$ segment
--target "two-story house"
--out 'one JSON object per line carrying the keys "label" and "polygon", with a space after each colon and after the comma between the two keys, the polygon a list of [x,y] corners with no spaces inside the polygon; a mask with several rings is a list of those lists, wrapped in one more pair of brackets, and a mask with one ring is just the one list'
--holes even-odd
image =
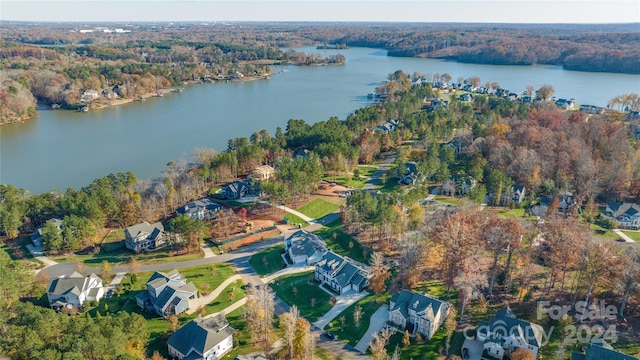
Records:
{"label": "two-story house", "polygon": [[164,245],[167,237],[164,231],[164,228],[161,222],[157,222],[153,224],[143,221],[143,222],[126,228],[124,233],[125,237],[125,246],[129,249],[135,251],[140,251],[158,248]]}
{"label": "two-story house", "polygon": [[540,325],[526,321],[518,319],[508,307],[497,311],[496,315],[492,316],[488,322],[480,321],[476,334],[476,339],[484,343],[484,349],[489,355],[498,359],[503,359],[505,352],[511,352],[518,348],[523,348],[533,353],[535,359],[537,357],[538,351],[543,343],[543,330]]}
{"label": "two-story house", "polygon": [[296,264],[301,264],[312,265],[323,259],[324,254],[328,251],[325,242],[317,235],[305,230],[298,230],[288,236],[284,240],[284,248],[293,262]]}
{"label": "two-story house", "polygon": [[167,341],[168,350],[169,354],[172,358],[181,360],[185,359],[192,360],[214,360],[219,359],[233,348],[233,333],[234,329],[230,327],[224,315],[217,315],[212,317],[198,318],[191,321],[171,335]]}
{"label": "two-story house", "polygon": [[393,294],[389,306],[389,321],[404,330],[408,330],[411,336],[417,335],[418,333],[426,339],[431,339],[443,322],[452,304],[440,300],[427,294],[421,294],[406,290],[401,291]]}
{"label": "two-story house", "polygon": [[192,201],[177,209],[176,212],[178,214],[183,214],[195,219],[199,220],[210,219],[214,218],[218,211],[222,210],[222,206],[206,198]]}
{"label": "two-story house", "polygon": [[342,294],[350,290],[359,292],[368,286],[370,277],[369,268],[365,265],[346,257],[343,257],[330,251],[324,254],[323,259],[315,264],[315,271],[314,278],[337,293]]}
{"label": "two-story house", "polygon": [[618,222],[621,227],[628,228],[640,228],[640,205],[632,203],[626,202],[621,202],[611,201],[606,205],[605,214],[614,219]]}
{"label": "two-story house", "polygon": [[189,300],[197,298],[197,289],[193,283],[187,283],[185,279],[176,269],[168,273],[155,272],[146,283],[146,291],[141,293],[136,296],[136,303],[141,309],[156,312],[157,314],[166,318],[171,315],[177,315],[185,311],[189,308]]}
{"label": "two-story house", "polygon": [[51,280],[48,287],[47,296],[50,307],[58,310],[64,307],[81,307],[85,301],[98,301],[104,296],[104,289],[102,279],[98,276],[94,274],[86,276],[74,271],[71,275],[59,277]]}

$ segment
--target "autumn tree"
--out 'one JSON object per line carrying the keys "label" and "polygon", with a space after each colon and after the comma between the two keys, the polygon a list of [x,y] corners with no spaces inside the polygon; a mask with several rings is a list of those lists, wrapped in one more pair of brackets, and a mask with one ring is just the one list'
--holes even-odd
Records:
{"label": "autumn tree", "polygon": [[485,222],[482,227],[482,238],[485,244],[486,248],[493,252],[493,260],[490,272],[490,277],[488,291],[490,297],[492,294],[498,269],[498,261],[500,257],[505,251],[509,253],[509,258],[511,257],[513,250],[521,240],[524,231],[520,225],[515,219],[509,218],[505,219],[497,217],[492,217]]}
{"label": "autumn tree", "polygon": [[373,360],[384,360],[388,359],[388,355],[386,349],[386,347],[393,333],[390,327],[384,327],[383,329],[373,335],[373,340],[369,344],[369,348],[372,354]]}
{"label": "autumn tree", "polygon": [[375,295],[375,302],[377,302],[378,295],[382,294],[386,289],[385,281],[390,277],[387,267],[384,263],[384,259],[380,253],[375,252],[371,255],[370,264],[370,271],[371,277],[369,281],[370,282],[370,286],[373,291]]}
{"label": "autumn tree", "polygon": [[532,352],[524,348],[518,347],[511,355],[511,360],[535,360],[534,356]]}
{"label": "autumn tree", "polygon": [[274,328],[275,295],[269,286],[257,286],[251,288],[247,294],[247,299],[246,308],[244,316],[250,333],[252,341],[265,351],[269,350],[271,346],[271,334]]}
{"label": "autumn tree", "polygon": [[295,359],[294,348],[294,342],[296,339],[296,333],[297,321],[300,316],[297,306],[293,305],[289,311],[282,314],[279,318],[279,323],[283,333],[283,337],[286,342],[289,353],[289,359]]}
{"label": "autumn tree", "polygon": [[550,99],[553,94],[555,90],[554,89],[551,85],[547,84],[543,85],[538,89],[537,94],[538,98],[544,101],[546,101]]}
{"label": "autumn tree", "polygon": [[353,313],[353,317],[354,323],[357,328],[359,328],[361,319],[362,319],[363,313],[362,308],[360,305],[356,305],[356,306]]}
{"label": "autumn tree", "polygon": [[622,292],[622,297],[620,307],[617,315],[624,318],[624,311],[629,297],[640,293],[640,253],[637,249],[630,247],[623,253],[621,262],[625,271],[620,272],[616,278],[617,289]]}

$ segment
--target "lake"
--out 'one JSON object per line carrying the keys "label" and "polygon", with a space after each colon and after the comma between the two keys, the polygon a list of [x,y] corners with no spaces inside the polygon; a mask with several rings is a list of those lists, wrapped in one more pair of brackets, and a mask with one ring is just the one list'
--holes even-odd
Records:
{"label": "lake", "polygon": [[605,106],[613,97],[625,93],[640,93],[640,75],[567,71],[555,66],[503,66],[464,64],[445,60],[387,57],[385,50],[362,48],[343,50],[316,50],[312,48],[295,49],[326,54],[343,53],[347,64],[338,66],[274,67],[277,72],[268,80],[190,85],[182,92],[85,113],[59,110],[40,110],[38,118],[21,123],[0,126],[0,183],[9,183],[36,193],[57,189],[64,192],[69,187],[77,188],[88,185],[93,179],[112,173],[132,170],[141,180],[160,176],[169,161],[189,158],[196,148],[212,148],[218,151],[225,151],[228,138],[248,137],[255,131],[266,129],[272,136],[278,126],[285,129],[288,119],[303,119],[310,124],[334,116],[344,119],[358,108],[368,104],[367,95],[393,71],[402,70],[409,74],[417,71],[423,74],[448,73],[454,78],[476,76],[483,82],[497,82],[504,88],[521,94],[529,84],[537,88],[544,84],[553,85],[557,98],[574,98],[578,103]]}

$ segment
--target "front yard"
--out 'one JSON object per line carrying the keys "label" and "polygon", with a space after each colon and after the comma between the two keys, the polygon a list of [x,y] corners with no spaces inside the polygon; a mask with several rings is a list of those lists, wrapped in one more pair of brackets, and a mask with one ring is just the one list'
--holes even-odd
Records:
{"label": "front yard", "polygon": [[632,231],[626,230],[622,232],[636,242],[640,242],[640,231]]}
{"label": "front yard", "polygon": [[311,284],[308,280],[313,279],[313,272],[307,272],[305,273],[292,275],[279,278],[269,285],[275,292],[278,298],[290,306],[295,305],[299,308],[300,314],[310,322],[314,322],[332,308],[330,302],[331,296],[315,284]]}
{"label": "front yard", "polygon": [[[331,332],[337,335],[339,340],[347,343],[354,347],[366,332],[369,326],[371,316],[377,311],[379,307],[389,303],[392,294],[382,294],[375,302],[375,296],[372,294],[363,298],[348,308],[326,326],[324,330]],[[362,310],[362,316],[359,324],[355,324],[354,313],[357,306],[360,306]],[[340,319],[343,315],[345,318],[345,323],[343,327]]]}
{"label": "front yard", "polygon": [[284,249],[283,245],[279,245],[262,251],[254,255],[250,258],[249,262],[251,266],[255,272],[262,276],[268,275],[282,269],[285,265],[281,255],[282,255]]}

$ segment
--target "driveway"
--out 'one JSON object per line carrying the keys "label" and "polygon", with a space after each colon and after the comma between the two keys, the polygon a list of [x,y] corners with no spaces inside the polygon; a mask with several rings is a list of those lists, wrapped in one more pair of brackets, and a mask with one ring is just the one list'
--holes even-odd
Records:
{"label": "driveway", "polygon": [[626,242],[629,243],[635,244],[635,241],[619,229],[613,229],[612,231]]}
{"label": "driveway", "polygon": [[322,329],[331,321],[350,306],[364,297],[369,293],[365,291],[358,293],[350,291],[342,295],[336,297],[337,301],[331,310],[330,310],[313,324],[315,326],[319,329]]}
{"label": "driveway", "polygon": [[[29,251],[35,259],[41,262],[45,265],[45,268],[48,267],[55,266],[53,265],[58,265],[58,263],[52,260],[45,256],[44,256],[42,247],[40,246],[37,247],[31,244],[27,244],[26,246]],[[42,269],[41,269],[37,271],[41,271],[45,269]]]}
{"label": "driveway", "polygon": [[382,329],[386,322],[389,318],[389,314],[387,305],[383,303],[375,313],[371,316],[369,326],[366,332],[356,345],[354,348],[362,353],[366,353],[370,342],[373,340],[373,335],[377,333]]}
{"label": "driveway", "polygon": [[482,359],[483,349],[483,345],[480,341],[476,340],[469,339],[465,339],[465,340],[462,347],[463,349],[465,348],[469,349],[468,353],[469,355],[468,359],[471,360],[480,360]]}

